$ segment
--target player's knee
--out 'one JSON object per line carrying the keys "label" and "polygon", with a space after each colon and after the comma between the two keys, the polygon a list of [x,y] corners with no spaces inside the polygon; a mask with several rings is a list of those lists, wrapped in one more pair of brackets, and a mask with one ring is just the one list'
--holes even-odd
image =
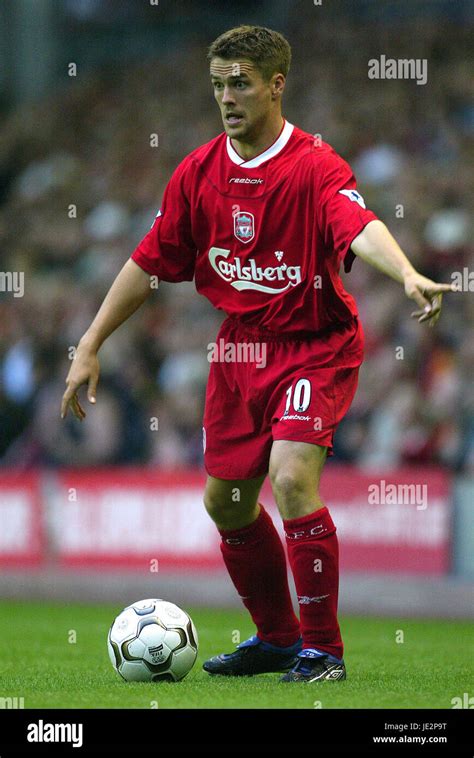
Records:
{"label": "player's knee", "polygon": [[287,468],[280,468],[270,472],[270,478],[274,495],[277,503],[284,502],[290,502],[305,495],[305,487],[301,477],[295,470]]}
{"label": "player's knee", "polygon": [[227,522],[232,519],[233,514],[235,513],[236,507],[232,500],[220,492],[215,492],[211,489],[206,489],[204,495],[204,505],[208,514],[212,520],[218,524]]}
{"label": "player's knee", "polygon": [[252,521],[256,517],[250,510],[243,508],[236,508],[235,503],[230,503],[220,500],[218,501],[209,496],[204,498],[204,504],[208,514],[218,529],[227,529],[229,530],[242,528]]}
{"label": "player's knee", "polygon": [[225,512],[225,508],[221,498],[217,496],[210,490],[206,489],[204,493],[204,497],[203,499],[206,510],[211,519],[218,522],[220,516]]}
{"label": "player's knee", "polygon": [[204,494],[204,505],[208,514],[218,527],[224,529],[235,529],[243,527],[250,523],[257,517],[259,508],[256,497],[240,497],[240,488],[234,487],[229,490],[223,489],[219,486],[215,487],[211,482],[206,488]]}

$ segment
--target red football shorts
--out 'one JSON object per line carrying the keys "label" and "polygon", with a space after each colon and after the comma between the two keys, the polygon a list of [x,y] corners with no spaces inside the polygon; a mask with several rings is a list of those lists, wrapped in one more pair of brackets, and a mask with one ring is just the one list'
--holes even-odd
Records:
{"label": "red football shorts", "polygon": [[204,462],[207,473],[216,478],[245,480],[267,474],[273,440],[289,440],[325,446],[331,456],[335,430],[349,408],[356,392],[359,368],[363,357],[363,332],[357,318],[315,335],[303,335],[296,340],[293,335],[274,335],[244,326],[234,319],[228,317],[221,326],[215,342],[208,346],[208,355],[211,365],[207,386],[203,425]]}

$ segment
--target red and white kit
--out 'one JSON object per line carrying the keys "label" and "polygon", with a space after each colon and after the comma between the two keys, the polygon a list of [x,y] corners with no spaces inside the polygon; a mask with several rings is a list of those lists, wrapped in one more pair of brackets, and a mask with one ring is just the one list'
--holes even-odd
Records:
{"label": "red and white kit", "polygon": [[[187,156],[172,175],[153,226],[132,254],[132,259],[148,273],[170,283],[195,279],[196,290],[227,315],[215,340],[220,358],[211,363],[204,417],[206,471],[213,476],[225,479],[247,479],[266,473],[273,439],[310,442],[332,448],[333,433],[350,405],[356,389],[358,370],[363,358],[363,337],[353,298],[345,291],[338,272],[342,264],[349,271],[354,258],[349,244],[376,215],[366,209],[350,167],[330,146],[286,121],[278,138],[265,152],[247,161],[238,156],[225,132]],[[226,345],[236,345],[234,357],[226,361]]]}

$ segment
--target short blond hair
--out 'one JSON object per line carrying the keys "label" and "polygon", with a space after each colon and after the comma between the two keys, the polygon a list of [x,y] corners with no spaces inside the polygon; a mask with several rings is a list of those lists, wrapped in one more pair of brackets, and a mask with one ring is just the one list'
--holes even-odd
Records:
{"label": "short blond hair", "polygon": [[228,60],[245,58],[253,62],[267,82],[276,73],[280,73],[287,77],[291,61],[291,47],[283,35],[273,30],[264,27],[247,25],[242,25],[224,32],[211,44],[208,50],[208,60],[218,57]]}

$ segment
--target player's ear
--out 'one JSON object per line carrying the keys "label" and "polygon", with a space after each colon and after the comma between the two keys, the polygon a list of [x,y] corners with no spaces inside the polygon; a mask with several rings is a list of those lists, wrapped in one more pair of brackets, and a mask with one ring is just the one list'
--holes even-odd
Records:
{"label": "player's ear", "polygon": [[277,73],[272,76],[271,83],[272,98],[275,99],[282,96],[286,81],[284,75],[280,73]]}

